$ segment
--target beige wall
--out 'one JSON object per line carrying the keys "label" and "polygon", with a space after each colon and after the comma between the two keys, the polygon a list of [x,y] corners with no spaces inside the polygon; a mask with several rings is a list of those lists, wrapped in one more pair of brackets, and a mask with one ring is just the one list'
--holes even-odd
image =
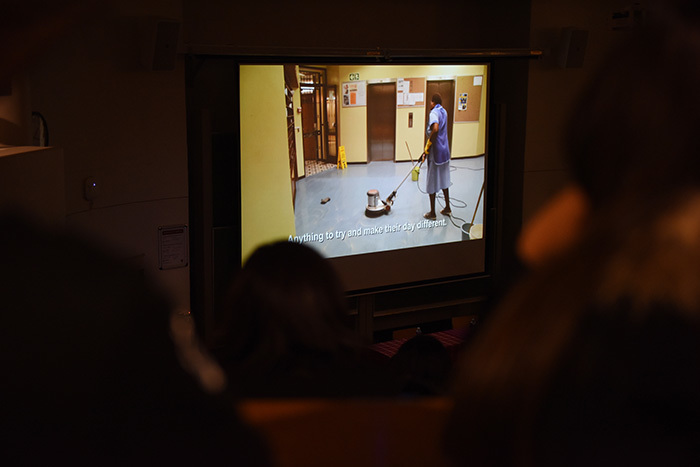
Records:
{"label": "beige wall", "polygon": [[244,262],[257,245],[287,238],[295,234],[294,216],[290,177],[284,92],[285,88],[283,66],[279,65],[268,66],[242,66],[240,73],[241,88],[245,88],[246,92],[241,94],[241,192],[242,258]]}

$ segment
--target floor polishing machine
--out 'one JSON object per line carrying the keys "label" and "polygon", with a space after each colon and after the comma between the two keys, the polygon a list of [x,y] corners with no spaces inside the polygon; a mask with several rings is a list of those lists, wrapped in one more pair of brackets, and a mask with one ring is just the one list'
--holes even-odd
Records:
{"label": "floor polishing machine", "polygon": [[416,180],[421,166],[426,157],[424,153],[419,159],[420,160],[414,162],[407,141],[406,145],[413,164],[410,170],[399,184],[385,200],[381,200],[378,189],[372,189],[367,192],[368,199],[365,214],[368,217],[377,217],[390,212],[392,206],[398,190],[408,177],[412,174],[414,174],[414,180]]}

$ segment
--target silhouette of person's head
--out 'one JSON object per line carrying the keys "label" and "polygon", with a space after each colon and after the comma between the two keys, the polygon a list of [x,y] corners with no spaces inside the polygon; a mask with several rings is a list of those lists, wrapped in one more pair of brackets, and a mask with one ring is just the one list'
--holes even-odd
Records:
{"label": "silhouette of person's head", "polygon": [[417,395],[440,395],[446,391],[451,371],[452,363],[451,357],[448,351],[439,339],[428,334],[419,334],[405,341],[391,360],[391,364],[403,378],[403,393]]}
{"label": "silhouette of person's head", "polygon": [[350,325],[348,307],[342,286],[335,271],[325,258],[311,248],[301,244],[283,241],[260,247],[250,256],[233,282],[227,307],[222,311],[224,322],[220,341],[222,355],[241,363],[246,367],[265,369],[288,360],[328,357],[357,348],[357,337]]}

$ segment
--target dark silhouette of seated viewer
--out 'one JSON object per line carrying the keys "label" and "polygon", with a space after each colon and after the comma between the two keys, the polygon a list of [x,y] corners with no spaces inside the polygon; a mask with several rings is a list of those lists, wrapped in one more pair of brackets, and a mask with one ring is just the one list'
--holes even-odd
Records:
{"label": "dark silhouette of seated viewer", "polygon": [[240,421],[233,409],[201,390],[194,378],[181,367],[169,331],[171,308],[167,300],[149,286],[141,271],[132,270],[83,239],[39,228],[18,215],[3,212],[0,216],[0,292],[3,315],[0,331],[0,358],[3,375],[0,426],[3,460],[9,465],[48,465],[52,464],[113,466],[130,465],[269,465],[266,449],[260,437]]}
{"label": "dark silhouette of seated viewer", "polygon": [[575,108],[568,139],[572,185],[524,230],[519,250],[533,269],[484,323],[457,372],[454,409],[446,431],[446,448],[455,465],[527,466],[700,465],[700,139],[697,132],[700,127],[700,9],[696,2],[682,1],[674,7],[659,3],[647,27],[629,33],[627,46],[607,60]]}
{"label": "dark silhouette of seated viewer", "polygon": [[431,335],[421,333],[409,339],[401,345],[396,353],[391,359],[390,364],[400,378],[401,384],[401,396],[441,396],[446,394],[452,370],[452,356],[439,339]]}
{"label": "dark silhouette of seated viewer", "polygon": [[283,241],[259,247],[249,258],[232,282],[226,306],[220,310],[219,334],[212,351],[228,375],[228,389],[237,397],[341,397],[394,395],[398,393],[398,380],[393,377],[387,365],[380,364],[370,356],[353,328],[344,291],[337,275],[330,263],[313,249],[302,244]]}

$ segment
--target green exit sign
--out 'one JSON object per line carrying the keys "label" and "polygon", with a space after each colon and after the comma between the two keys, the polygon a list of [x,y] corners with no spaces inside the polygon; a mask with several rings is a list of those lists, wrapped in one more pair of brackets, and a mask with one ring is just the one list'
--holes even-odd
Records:
{"label": "green exit sign", "polygon": [[350,73],[349,76],[350,81],[359,81],[360,79],[360,74],[358,73]]}

